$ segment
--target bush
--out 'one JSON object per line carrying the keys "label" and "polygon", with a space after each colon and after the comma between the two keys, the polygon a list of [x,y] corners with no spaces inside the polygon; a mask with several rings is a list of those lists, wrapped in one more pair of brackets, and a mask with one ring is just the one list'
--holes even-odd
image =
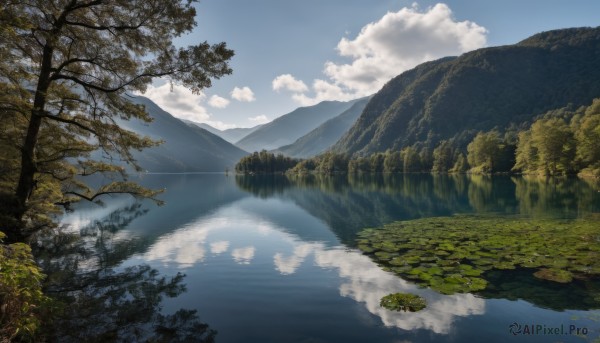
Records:
{"label": "bush", "polygon": [[[23,243],[18,243],[7,245],[0,243],[0,342],[21,341],[34,341],[41,322],[41,314],[49,303],[49,298],[42,293],[42,281],[45,276],[33,259],[30,247]],[[5,237],[4,233],[0,232],[0,241]]]}

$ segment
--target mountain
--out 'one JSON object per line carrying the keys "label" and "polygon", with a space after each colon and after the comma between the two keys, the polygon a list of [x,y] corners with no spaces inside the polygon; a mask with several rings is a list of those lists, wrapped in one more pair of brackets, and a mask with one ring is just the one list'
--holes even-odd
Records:
{"label": "mountain", "polygon": [[134,156],[142,168],[151,172],[208,172],[215,171],[222,172],[227,168],[232,169],[236,162],[247,153],[219,137],[199,127],[192,127],[174,117],[147,98],[139,96],[131,99],[133,103],[144,105],[146,110],[154,120],[150,123],[145,123],[138,121],[121,121],[120,125],[139,134],[165,141],[157,147],[145,149],[140,152],[135,151]]}
{"label": "mountain", "polygon": [[514,45],[486,48],[463,54],[459,57],[446,58],[420,65],[392,79],[372,98],[354,125],[333,147],[333,151],[355,154],[367,154],[388,149],[398,149],[418,143],[433,147],[442,139],[454,139],[457,145],[464,148],[477,132],[497,128],[501,131],[511,126],[524,126],[537,116],[553,109],[564,107],[569,104],[575,106],[589,105],[594,98],[600,98],[600,28],[573,28],[539,33]]}
{"label": "mountain", "polygon": [[233,144],[256,130],[263,125],[257,125],[253,127],[247,128],[233,128],[224,130],[220,130],[209,125],[205,123],[200,123],[192,121],[186,120],[181,120],[190,125],[195,125],[200,127],[216,135]]}
{"label": "mountain", "polygon": [[292,143],[299,138],[322,124],[326,121],[335,117],[351,107],[357,100],[347,102],[331,101],[324,101],[315,105],[307,107],[301,107],[272,121],[272,122],[265,124],[236,143],[235,145],[249,152],[263,150],[261,149],[271,150]]}
{"label": "mountain", "polygon": [[363,98],[354,103],[350,108],[339,115],[327,121],[307,134],[298,139],[292,144],[281,147],[275,150],[287,156],[297,158],[307,158],[315,156],[327,150],[341,138],[352,126],[365,108],[369,98]]}

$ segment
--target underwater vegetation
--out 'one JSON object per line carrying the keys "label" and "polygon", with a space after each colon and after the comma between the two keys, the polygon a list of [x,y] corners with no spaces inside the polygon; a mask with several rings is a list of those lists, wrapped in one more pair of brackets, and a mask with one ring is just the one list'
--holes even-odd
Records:
{"label": "underwater vegetation", "polygon": [[586,280],[600,277],[600,222],[597,218],[567,220],[461,215],[440,217],[395,222],[378,229],[371,228],[361,231],[357,240],[358,248],[373,258],[387,270],[444,294],[481,291],[487,288],[489,280],[485,275],[495,271],[522,269],[530,271],[534,277],[554,283],[570,283],[576,280]]}
{"label": "underwater vegetation", "polygon": [[389,310],[398,311],[403,311],[416,312],[421,310],[426,307],[426,301],[421,297],[417,295],[408,293],[395,293],[384,296],[380,301],[380,306],[381,306]]}

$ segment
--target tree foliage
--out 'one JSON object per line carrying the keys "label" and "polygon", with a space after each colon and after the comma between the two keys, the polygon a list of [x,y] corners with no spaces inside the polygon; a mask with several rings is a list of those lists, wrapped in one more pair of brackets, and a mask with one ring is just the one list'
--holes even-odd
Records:
{"label": "tree foliage", "polygon": [[[144,197],[154,197],[157,193],[126,182],[125,163],[135,170],[141,170],[130,153],[159,143],[127,130],[121,123],[133,119],[150,122],[150,118],[143,108],[127,101],[127,92],[143,92],[154,78],[165,77],[169,82],[179,83],[197,92],[211,85],[211,80],[232,72],[227,62],[234,54],[224,43],[210,45],[206,42],[183,48],[173,46],[174,39],[192,30],[196,26],[194,0],[148,1],[92,0],[8,1],[0,6],[0,92],[1,146],[8,148],[3,156],[2,197],[9,211],[0,217],[6,219],[8,241],[21,240],[30,232],[21,230],[24,226],[33,227],[41,225],[35,213],[46,213],[56,204],[66,205],[80,198],[92,200],[103,194],[122,192]],[[112,182],[95,190],[82,181],[89,175],[105,174]],[[103,158],[92,160],[92,151],[100,151]]]}
{"label": "tree foliage", "polygon": [[467,159],[472,168],[478,171],[491,173],[495,171],[494,166],[500,151],[499,147],[500,143],[499,133],[495,131],[485,133],[483,132],[478,133],[473,140],[467,147],[467,153],[468,151]]}
{"label": "tree foliage", "polygon": [[595,176],[600,176],[600,119],[600,100],[596,98],[590,106],[581,108],[576,111],[560,110],[550,112],[535,121],[528,130],[521,131],[518,136],[518,143],[516,149],[516,161],[513,170],[528,174],[555,175],[565,175],[581,172]]}

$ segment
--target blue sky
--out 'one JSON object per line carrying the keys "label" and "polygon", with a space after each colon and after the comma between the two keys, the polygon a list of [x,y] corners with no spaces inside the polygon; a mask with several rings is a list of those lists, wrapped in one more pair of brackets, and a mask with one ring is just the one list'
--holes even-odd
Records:
{"label": "blue sky", "polygon": [[390,0],[203,0],[196,5],[198,26],[193,32],[176,40],[177,45],[187,45],[205,41],[212,43],[224,41],[237,53],[231,62],[233,74],[214,81],[213,86],[197,97],[181,87],[171,88],[157,81],[145,94],[175,116],[206,123],[221,129],[233,127],[249,127],[272,120],[299,107],[313,104],[323,100],[346,100],[374,93],[390,78],[425,61],[449,55],[456,55],[482,47],[512,44],[538,32],[561,28],[600,25],[600,0],[574,0],[570,1],[548,0],[456,0],[443,2]]}

